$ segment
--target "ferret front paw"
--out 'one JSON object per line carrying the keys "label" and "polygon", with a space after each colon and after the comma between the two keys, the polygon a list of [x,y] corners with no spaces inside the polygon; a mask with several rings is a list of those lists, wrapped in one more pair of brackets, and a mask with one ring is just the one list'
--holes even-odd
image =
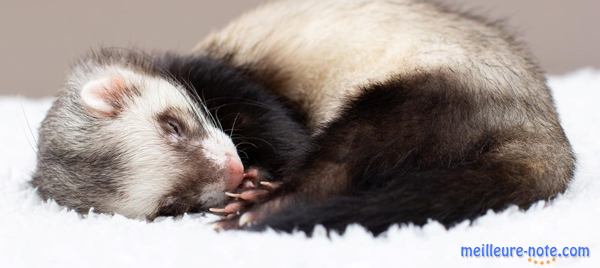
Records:
{"label": "ferret front paw", "polygon": [[252,167],[246,170],[244,174],[244,179],[238,189],[233,192],[226,192],[225,194],[231,198],[226,206],[222,208],[210,208],[209,211],[216,214],[223,216],[225,219],[240,215],[242,211],[258,203],[264,202],[276,190],[282,185],[281,182],[270,181],[271,178],[267,172],[258,168]]}

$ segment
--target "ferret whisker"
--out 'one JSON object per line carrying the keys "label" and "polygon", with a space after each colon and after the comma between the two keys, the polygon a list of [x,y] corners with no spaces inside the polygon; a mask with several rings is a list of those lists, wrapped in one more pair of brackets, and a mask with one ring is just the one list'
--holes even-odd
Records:
{"label": "ferret whisker", "polygon": [[[234,102],[222,104],[218,106],[211,108],[212,109],[219,109],[226,106],[235,105],[247,105],[265,109],[266,110],[273,110],[273,108],[260,103],[240,98],[232,98],[234,99],[243,100],[239,102]],[[210,100],[209,101],[217,100],[221,98],[214,98]]]}
{"label": "ferret whisker", "polygon": [[244,141],[240,142],[236,145],[242,145],[244,144],[249,145],[255,148],[259,148],[258,146],[250,142]]}
{"label": "ferret whisker", "polygon": [[233,133],[234,128],[235,130],[235,125],[238,118],[240,114],[241,113],[237,113],[237,114],[233,122],[231,130],[229,134],[229,135],[231,139],[231,137]]}
{"label": "ferret whisker", "polygon": [[[219,128],[222,132],[223,128],[221,122],[221,121],[214,117],[217,115],[213,116],[213,115],[208,108],[205,102],[203,101],[202,102],[202,106],[204,110],[213,122],[214,124],[218,125]],[[203,90],[202,93],[202,100],[205,100],[206,99],[204,94],[205,94]],[[197,92],[199,91],[195,89],[193,91],[195,92],[198,97],[200,97],[199,96]],[[192,86],[193,88],[193,85]]]}
{"label": "ferret whisker", "polygon": [[244,151],[242,150],[238,150],[238,154],[239,153],[243,154],[243,157],[246,159],[250,159],[249,155]]}
{"label": "ferret whisker", "polygon": [[[227,128],[229,129],[225,129],[222,131],[226,132],[235,131],[239,130],[239,128]],[[235,134],[231,134],[233,135],[230,135],[230,139],[231,138],[235,137]]]}
{"label": "ferret whisker", "polygon": [[276,150],[276,147],[271,143],[264,139],[256,137],[244,137],[244,139],[251,139],[260,141],[268,145],[275,150]]}
{"label": "ferret whisker", "polygon": [[[191,98],[196,98],[197,105],[190,103],[190,106],[194,109],[196,113],[203,125],[210,125],[216,128],[222,129],[220,122],[214,118],[207,108],[201,97],[198,95],[197,91],[191,83],[186,82],[191,89],[190,91],[194,94]],[[214,136],[214,132],[213,134],[212,131],[207,131],[209,136]],[[203,109],[200,109],[196,106],[199,106]]]}

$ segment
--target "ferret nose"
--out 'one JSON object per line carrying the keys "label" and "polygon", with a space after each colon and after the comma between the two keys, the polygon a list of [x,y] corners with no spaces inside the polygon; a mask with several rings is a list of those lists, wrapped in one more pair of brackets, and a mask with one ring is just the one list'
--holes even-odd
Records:
{"label": "ferret nose", "polygon": [[230,153],[226,153],[226,172],[227,174],[225,180],[226,190],[229,191],[235,190],[241,183],[244,177],[244,167],[238,155]]}

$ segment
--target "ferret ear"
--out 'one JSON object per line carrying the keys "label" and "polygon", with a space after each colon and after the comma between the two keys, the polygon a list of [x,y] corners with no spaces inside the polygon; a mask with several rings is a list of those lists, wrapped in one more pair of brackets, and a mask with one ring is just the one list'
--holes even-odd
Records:
{"label": "ferret ear", "polygon": [[111,77],[107,77],[89,81],[82,87],[80,94],[83,107],[93,115],[99,117],[113,117],[119,114],[119,113],[124,107],[125,103],[125,99],[128,95],[128,89],[124,79],[118,76]]}

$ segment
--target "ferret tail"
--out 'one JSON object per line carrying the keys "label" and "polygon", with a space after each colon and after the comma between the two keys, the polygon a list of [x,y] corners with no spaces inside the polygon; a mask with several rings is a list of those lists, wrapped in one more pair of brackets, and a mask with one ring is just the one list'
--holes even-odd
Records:
{"label": "ferret tail", "polygon": [[410,172],[385,178],[374,178],[392,182],[384,187],[332,198],[324,202],[299,202],[267,218],[258,228],[271,228],[276,230],[289,232],[299,230],[311,234],[316,225],[322,225],[328,230],[343,232],[349,224],[358,223],[376,235],[386,231],[392,224],[413,223],[419,225],[425,224],[430,219],[438,221],[449,227],[461,221],[474,218],[483,214],[488,210],[499,210],[513,204],[524,208],[539,200],[546,200],[565,190],[564,184],[550,185],[539,183],[545,181],[552,181],[556,179],[530,178],[531,170],[520,170],[513,165],[511,169],[465,169]]}

